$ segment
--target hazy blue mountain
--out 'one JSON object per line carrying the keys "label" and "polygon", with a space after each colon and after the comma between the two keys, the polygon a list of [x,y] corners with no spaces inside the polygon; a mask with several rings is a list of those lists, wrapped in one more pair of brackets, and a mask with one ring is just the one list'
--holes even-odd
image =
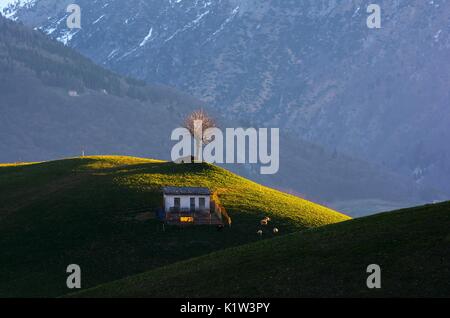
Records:
{"label": "hazy blue mountain", "polygon": [[[65,7],[73,1],[38,0],[26,1],[2,0],[0,8],[9,18],[21,21],[76,49],[96,62],[116,71],[154,83],[162,83],[177,87],[201,99],[206,107],[213,107],[224,125],[280,126],[283,132],[280,173],[269,178],[256,175],[251,167],[245,166],[236,169],[260,181],[346,210],[356,211],[368,206],[369,211],[388,209],[441,198],[434,190],[426,190],[430,185],[448,192],[448,147],[448,102],[448,73],[444,61],[448,51],[447,1],[424,3],[417,1],[381,2],[383,10],[383,30],[369,30],[366,26],[365,2],[299,1],[78,1],[82,9],[82,29],[69,31],[65,23]],[[172,128],[180,123],[183,112],[202,103],[195,102],[185,107],[185,95],[173,103],[172,111],[157,116],[135,93],[124,103],[140,103],[147,115],[121,108],[107,116],[116,124],[107,126],[111,131],[103,136],[118,136],[109,149],[103,142],[97,142],[93,152],[120,151],[134,155],[160,155],[167,159],[168,149],[160,149],[157,140],[144,145],[144,140],[156,132],[165,137]],[[34,149],[43,155],[29,160],[79,153],[86,141],[81,141],[69,151],[56,140],[46,151],[37,144]],[[156,127],[138,142],[126,140],[126,148],[118,141],[128,135],[122,130],[130,130],[129,138],[136,134],[135,125],[142,131],[152,126]],[[92,117],[94,127],[105,108]],[[71,107],[71,116],[76,117],[77,111]],[[67,88],[63,93],[65,99],[74,100],[67,97]],[[132,121],[132,128],[124,127]],[[164,98],[174,97],[169,93]]]}
{"label": "hazy blue mountain", "polygon": [[295,0],[271,1],[237,0],[155,1],[77,0],[82,9],[82,30],[69,31],[65,24],[65,7],[70,1],[36,0],[24,6],[25,1],[20,1],[21,8],[12,6],[7,11],[11,17],[43,30],[49,35],[78,50],[95,61],[121,73],[152,82],[170,85],[190,93],[231,116],[243,117],[249,124],[278,126],[302,138],[334,150],[372,161],[412,178],[418,183],[436,186],[450,194],[450,145],[447,141],[450,136],[449,88],[450,72],[448,60],[450,46],[449,31],[450,1],[443,0],[425,1],[420,0],[378,1],[382,9],[382,30],[368,29],[366,8],[371,1]]}

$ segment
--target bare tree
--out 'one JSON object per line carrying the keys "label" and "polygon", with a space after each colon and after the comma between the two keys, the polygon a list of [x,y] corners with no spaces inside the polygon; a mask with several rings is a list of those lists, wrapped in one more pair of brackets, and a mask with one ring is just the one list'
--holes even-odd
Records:
{"label": "bare tree", "polygon": [[[191,134],[194,138],[196,142],[196,149],[195,158],[201,158],[199,156],[202,145],[207,144],[211,141],[211,136],[204,132],[209,129],[216,127],[216,123],[214,119],[206,113],[202,108],[193,112],[186,117],[184,121],[184,126]],[[199,123],[201,123],[201,131],[199,128]]]}

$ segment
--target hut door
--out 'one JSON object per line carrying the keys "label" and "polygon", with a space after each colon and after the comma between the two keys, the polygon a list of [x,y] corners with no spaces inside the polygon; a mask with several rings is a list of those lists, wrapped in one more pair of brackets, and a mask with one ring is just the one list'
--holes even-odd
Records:
{"label": "hut door", "polygon": [[191,212],[195,212],[195,198],[190,198],[190,210]]}

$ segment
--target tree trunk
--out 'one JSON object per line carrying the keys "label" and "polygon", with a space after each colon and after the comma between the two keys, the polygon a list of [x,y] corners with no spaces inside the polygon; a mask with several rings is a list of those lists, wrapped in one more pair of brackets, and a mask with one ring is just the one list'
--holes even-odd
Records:
{"label": "tree trunk", "polygon": [[195,163],[199,163],[203,162],[203,160],[202,155],[200,158],[200,154],[202,146],[202,141],[198,139],[196,139],[196,148],[194,156],[194,161]]}

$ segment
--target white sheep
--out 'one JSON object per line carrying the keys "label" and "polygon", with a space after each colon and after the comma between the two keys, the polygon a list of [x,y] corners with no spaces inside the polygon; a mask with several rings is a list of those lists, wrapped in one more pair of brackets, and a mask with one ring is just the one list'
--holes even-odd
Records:
{"label": "white sheep", "polygon": [[258,230],[257,233],[259,236],[262,236],[263,232],[262,230]]}
{"label": "white sheep", "polygon": [[273,231],[274,234],[278,234],[279,231],[278,228],[274,228]]}

